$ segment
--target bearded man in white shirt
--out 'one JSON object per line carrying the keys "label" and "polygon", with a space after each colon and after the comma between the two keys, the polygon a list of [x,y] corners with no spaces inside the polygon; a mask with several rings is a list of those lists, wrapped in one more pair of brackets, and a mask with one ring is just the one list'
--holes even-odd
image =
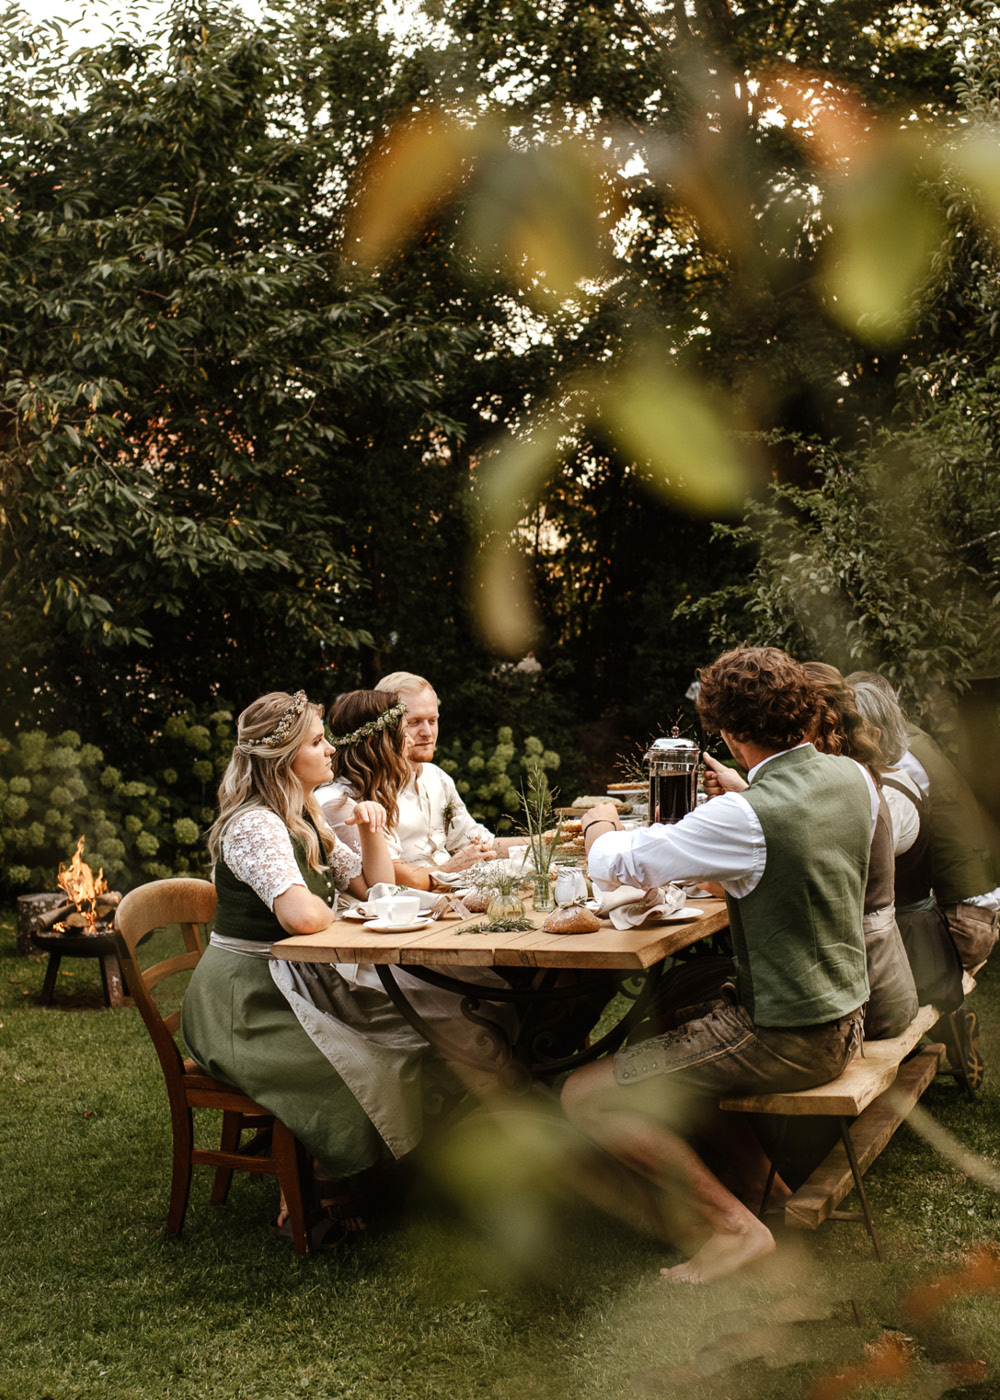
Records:
{"label": "bearded man in white shirt", "polygon": [[419,868],[435,867],[445,872],[459,871],[483,859],[506,854],[511,843],[507,838],[496,838],[490,830],[473,819],[450,776],[433,761],[439,733],[439,699],[429,681],[416,674],[400,671],[382,677],[378,684],[381,691],[395,692],[406,705],[406,726],[413,745],[409,757],[412,772],[410,780],[398,795],[398,819],[390,841],[394,858],[412,868],[406,882],[416,886],[420,883]]}

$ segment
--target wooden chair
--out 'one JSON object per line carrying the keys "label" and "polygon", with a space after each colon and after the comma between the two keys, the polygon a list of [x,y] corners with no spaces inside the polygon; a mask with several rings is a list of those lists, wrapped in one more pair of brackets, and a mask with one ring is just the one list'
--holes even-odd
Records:
{"label": "wooden chair", "polygon": [[[128,986],[153,1041],[166,1080],[173,1130],[173,1170],[166,1233],[178,1235],[184,1222],[193,1165],[209,1165],[217,1168],[210,1200],[215,1206],[225,1203],[234,1170],[275,1175],[286,1199],[294,1247],[299,1254],[309,1252],[304,1186],[311,1179],[308,1155],[287,1127],[246,1095],[202,1072],[193,1060],[183,1058],[175,1040],[180,1020],[180,1008],[164,1016],[150,993],[163,979],[195,968],[203,952],[198,926],[210,922],[215,913],[216,891],[208,880],[177,878],[153,882],[126,894],[116,912],[114,927],[116,947]],[[187,951],[142,970],[135,957],[136,947],[153,929],[179,923]],[[215,1108],[223,1113],[220,1149],[198,1149],[193,1142],[193,1108]],[[255,1137],[241,1146],[244,1130],[254,1131]]]}

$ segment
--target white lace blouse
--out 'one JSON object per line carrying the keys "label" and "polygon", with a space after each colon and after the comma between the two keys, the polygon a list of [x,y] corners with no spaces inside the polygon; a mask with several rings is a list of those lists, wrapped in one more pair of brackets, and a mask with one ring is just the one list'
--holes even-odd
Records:
{"label": "white lace blouse", "polygon": [[[276,812],[255,807],[236,816],[225,831],[222,844],[222,853],[229,868],[238,879],[249,885],[272,911],[275,899],[294,885],[303,885],[303,878],[296,861],[288,828]],[[350,880],[363,872],[361,855],[351,849],[337,838],[329,858],[329,869],[337,889],[346,889]]]}

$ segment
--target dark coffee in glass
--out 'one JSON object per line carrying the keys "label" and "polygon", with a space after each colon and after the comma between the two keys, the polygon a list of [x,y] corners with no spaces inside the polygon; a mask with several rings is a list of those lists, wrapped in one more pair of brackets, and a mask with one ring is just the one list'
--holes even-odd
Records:
{"label": "dark coffee in glass", "polygon": [[664,774],[651,774],[649,781],[649,822],[667,824],[678,821],[694,808],[695,802],[695,788],[696,776],[692,773],[679,772]]}

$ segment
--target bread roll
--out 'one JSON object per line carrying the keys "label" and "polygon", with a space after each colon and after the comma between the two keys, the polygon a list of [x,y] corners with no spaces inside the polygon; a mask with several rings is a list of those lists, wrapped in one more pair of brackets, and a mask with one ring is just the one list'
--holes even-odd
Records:
{"label": "bread roll", "polygon": [[475,890],[462,897],[462,902],[471,913],[476,913],[485,912],[491,896],[488,892],[482,891]]}
{"label": "bread roll", "polygon": [[560,934],[589,933],[599,931],[600,921],[593,912],[577,904],[563,908],[557,908],[547,917],[542,926],[543,931]]}

